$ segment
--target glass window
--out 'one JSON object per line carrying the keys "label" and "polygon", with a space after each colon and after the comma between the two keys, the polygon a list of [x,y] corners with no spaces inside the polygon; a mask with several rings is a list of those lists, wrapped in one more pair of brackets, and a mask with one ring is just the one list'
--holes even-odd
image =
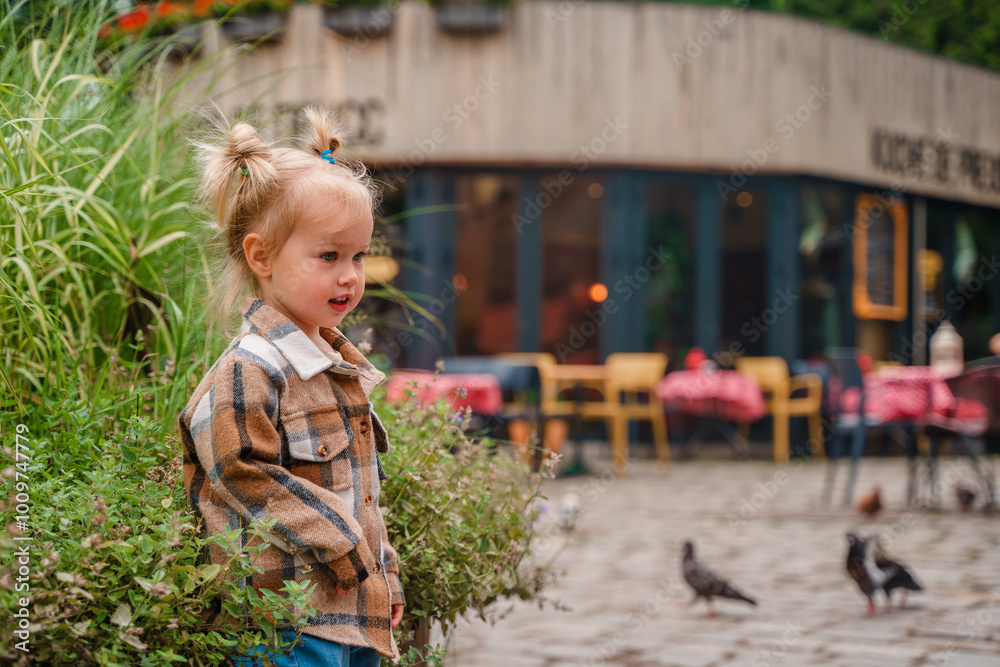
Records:
{"label": "glass window", "polygon": [[821,356],[827,347],[846,345],[845,326],[850,304],[847,298],[850,294],[845,278],[849,272],[848,254],[851,250],[843,228],[846,200],[843,188],[837,184],[805,184],[802,189],[802,223],[799,244],[801,274],[800,299],[802,354],[807,358]]}
{"label": "glass window", "polygon": [[488,355],[514,351],[517,339],[516,286],[517,232],[511,217],[517,211],[520,176],[490,174],[459,175],[455,178],[456,224],[456,247],[452,283],[461,296],[455,300],[455,348],[459,355]]}
{"label": "glass window", "polygon": [[941,318],[948,317],[964,340],[964,353],[966,361],[989,356],[988,343],[990,338],[1000,330],[1000,277],[997,270],[1000,228],[1000,218],[995,211],[962,205],[953,212],[932,207],[928,215],[927,249],[940,256],[941,272],[928,277],[926,284],[928,291],[928,334],[932,334]]}
{"label": "glass window", "polygon": [[648,192],[649,246],[662,249],[670,258],[660,269],[652,273],[647,291],[646,350],[667,353],[673,367],[678,367],[693,342],[693,243],[694,200],[692,187],[685,185],[660,185],[650,184]]}
{"label": "glass window", "polygon": [[[603,195],[603,186],[596,176],[581,176],[566,186],[544,211],[542,221],[542,310],[540,331],[542,351],[553,353],[563,363],[600,363],[600,329],[588,316],[607,296],[606,288],[601,292],[602,217],[600,200]],[[558,173],[542,174],[541,183],[558,180]]]}
{"label": "glass window", "polygon": [[766,308],[767,274],[767,248],[766,191],[761,188],[741,190],[736,196],[728,197],[723,207],[722,231],[722,266],[721,349],[727,350],[737,343],[742,346],[746,355],[757,356],[765,354],[766,325],[761,323],[762,314]]}

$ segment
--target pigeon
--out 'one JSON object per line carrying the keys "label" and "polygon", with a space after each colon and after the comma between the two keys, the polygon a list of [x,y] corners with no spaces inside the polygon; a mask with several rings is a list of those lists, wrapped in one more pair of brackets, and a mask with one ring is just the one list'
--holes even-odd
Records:
{"label": "pigeon", "polygon": [[559,527],[565,530],[569,530],[573,528],[582,510],[582,505],[579,494],[570,491],[563,499],[560,508],[559,513],[556,520]]}
{"label": "pigeon", "polygon": [[904,588],[904,607],[905,605],[905,590],[922,590],[902,564],[888,558],[882,549],[878,536],[860,537],[852,533],[847,533],[848,549],[846,568],[849,574],[855,581],[864,595],[868,598],[867,617],[875,615],[874,594],[879,589],[884,591],[887,597],[886,612],[891,611],[891,592],[897,588]]}
{"label": "pigeon", "polygon": [[880,497],[880,488],[875,486],[872,491],[861,498],[858,503],[858,510],[863,513],[873,516],[879,512],[883,508]]}
{"label": "pigeon", "polygon": [[879,536],[875,535],[870,539],[873,557],[876,565],[880,570],[888,572],[895,571],[882,586],[887,598],[886,607],[886,612],[891,611],[891,597],[892,591],[898,588],[903,589],[901,607],[906,607],[908,591],[921,591],[922,587],[917,583],[912,575],[903,564],[889,558],[885,553]]}
{"label": "pigeon", "polygon": [[975,501],[976,495],[972,490],[960,485],[955,485],[955,493],[961,509],[961,511],[966,512],[970,509]]}
{"label": "pigeon", "polygon": [[685,606],[690,606],[697,602],[699,598],[705,597],[708,607],[707,618],[715,617],[713,598],[719,597],[743,601],[756,606],[757,602],[741,593],[734,588],[726,581],[722,579],[709,569],[694,560],[694,544],[688,540],[684,545],[683,562],[683,571],[685,579],[695,592],[694,598]]}

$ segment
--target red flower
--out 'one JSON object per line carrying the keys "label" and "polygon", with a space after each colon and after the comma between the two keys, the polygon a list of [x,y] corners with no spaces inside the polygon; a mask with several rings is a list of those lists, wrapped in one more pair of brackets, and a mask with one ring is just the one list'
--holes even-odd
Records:
{"label": "red flower", "polygon": [[149,10],[146,6],[140,5],[131,11],[120,16],[117,21],[118,27],[123,31],[128,33],[142,30],[149,22],[151,15]]}
{"label": "red flower", "polygon": [[194,16],[205,16],[210,10],[215,1],[216,0],[195,0],[193,7],[193,12]]}
{"label": "red flower", "polygon": [[175,2],[169,2],[166,1],[156,4],[156,17],[159,18],[179,15],[185,13],[187,9],[185,5]]}

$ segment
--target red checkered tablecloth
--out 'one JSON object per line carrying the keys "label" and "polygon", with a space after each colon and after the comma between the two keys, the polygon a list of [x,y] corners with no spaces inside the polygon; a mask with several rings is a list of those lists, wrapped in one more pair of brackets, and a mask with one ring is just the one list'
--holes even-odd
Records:
{"label": "red checkered tablecloth", "polygon": [[678,370],[668,374],[657,386],[656,393],[669,407],[687,414],[717,417],[728,421],[755,422],[765,414],[765,403],[761,389],[754,380],[735,371],[719,370]]}
{"label": "red checkered tablecloth", "polygon": [[[986,428],[988,416],[986,407],[978,400],[954,397],[945,379],[949,376],[932,367],[922,366],[907,367],[888,367],[876,373],[867,374],[864,379],[866,396],[865,411],[866,420],[872,423],[909,422],[921,425],[934,425],[972,435],[980,435]],[[840,404],[841,414],[857,414],[860,394],[857,388],[849,388],[843,392]]]}
{"label": "red checkered tablecloth", "polygon": [[415,370],[395,370],[389,377],[386,390],[388,401],[395,403],[401,402],[412,394],[423,404],[445,398],[453,405],[456,411],[463,410],[469,405],[474,412],[486,415],[499,414],[504,406],[500,382],[495,376],[488,374],[441,374],[435,375],[431,372]]}

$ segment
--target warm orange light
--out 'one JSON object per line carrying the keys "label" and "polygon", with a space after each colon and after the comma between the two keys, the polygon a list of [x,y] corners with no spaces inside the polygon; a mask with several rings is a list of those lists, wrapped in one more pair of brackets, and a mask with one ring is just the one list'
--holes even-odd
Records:
{"label": "warm orange light", "polygon": [[600,198],[603,194],[604,190],[602,185],[599,183],[591,183],[587,189],[588,194],[591,198],[596,199]]}
{"label": "warm orange light", "polygon": [[753,202],[753,197],[749,192],[743,191],[738,194],[736,201],[739,206],[745,208],[750,206]]}
{"label": "warm orange light", "polygon": [[608,295],[607,287],[601,283],[593,283],[588,290],[588,295],[591,300],[598,303],[602,302],[607,299]]}
{"label": "warm orange light", "polygon": [[459,291],[463,291],[468,288],[468,281],[466,277],[462,274],[454,274],[452,281],[454,288]]}

